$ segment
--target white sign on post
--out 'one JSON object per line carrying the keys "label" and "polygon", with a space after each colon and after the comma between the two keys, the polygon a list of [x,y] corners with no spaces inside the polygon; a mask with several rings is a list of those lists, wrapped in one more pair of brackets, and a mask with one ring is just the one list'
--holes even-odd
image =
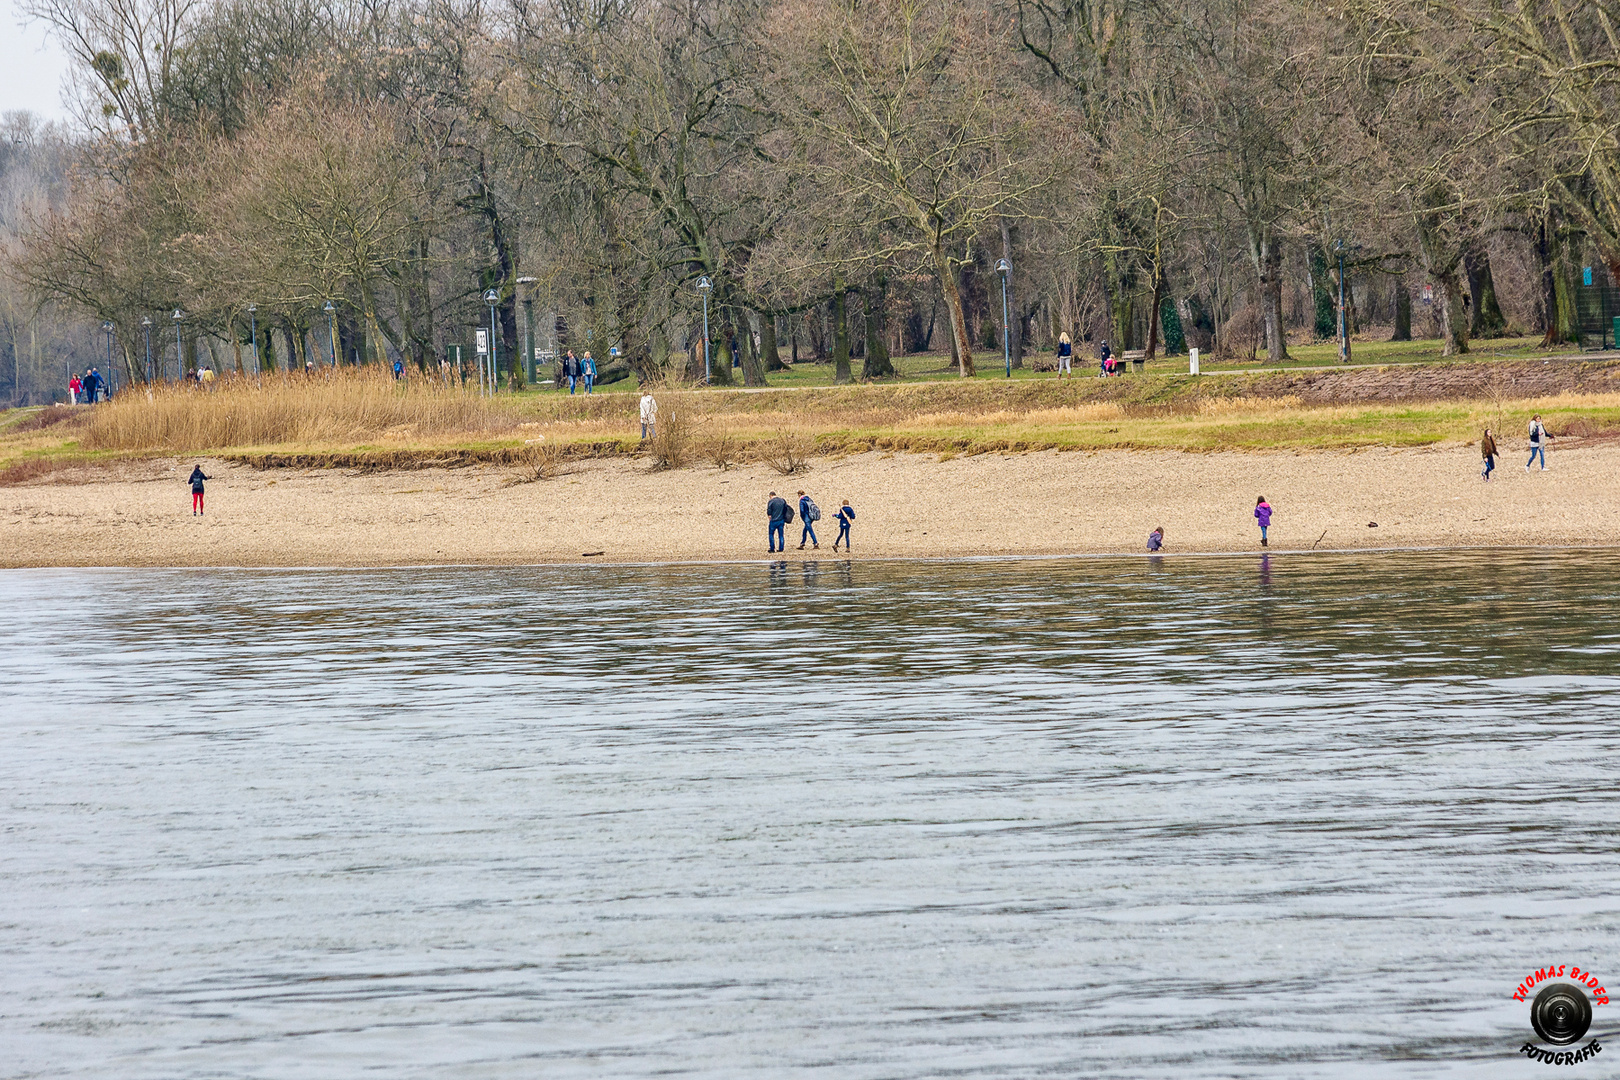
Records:
{"label": "white sign on post", "polygon": [[1196,348],[1189,348],[1189,373],[1192,375],[1200,375],[1200,363],[1199,350]]}
{"label": "white sign on post", "polygon": [[476,351],[478,355],[483,356],[488,354],[488,331],[484,329],[478,329],[476,332]]}

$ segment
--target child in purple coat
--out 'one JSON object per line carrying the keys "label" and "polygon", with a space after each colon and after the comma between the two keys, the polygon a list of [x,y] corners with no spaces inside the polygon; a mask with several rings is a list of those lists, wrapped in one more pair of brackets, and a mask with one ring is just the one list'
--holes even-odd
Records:
{"label": "child in purple coat", "polygon": [[1258,497],[1254,512],[1254,516],[1259,524],[1262,546],[1268,546],[1267,533],[1272,514],[1272,508],[1263,495]]}

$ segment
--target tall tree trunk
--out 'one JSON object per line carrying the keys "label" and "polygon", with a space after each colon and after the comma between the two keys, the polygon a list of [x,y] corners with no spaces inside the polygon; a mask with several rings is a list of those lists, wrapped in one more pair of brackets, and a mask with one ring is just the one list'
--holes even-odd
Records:
{"label": "tall tree trunk", "polygon": [[799,359],[798,317],[796,315],[789,318],[791,360],[794,365],[798,365]]}
{"label": "tall tree trunk", "polygon": [[941,288],[942,298],[946,305],[952,333],[952,341],[960,376],[966,378],[976,374],[972,356],[971,345],[959,284],[954,267],[944,252],[942,244],[936,241],[932,252]]}
{"label": "tall tree trunk", "polygon": [[1261,255],[1260,288],[1265,329],[1265,341],[1268,354],[1268,362],[1275,363],[1289,360],[1282,300],[1282,254],[1280,240],[1273,234],[1268,234]]}
{"label": "tall tree trunk", "polygon": [[1393,310],[1394,331],[1391,340],[1396,341],[1412,341],[1411,317],[1412,313],[1410,292],[1403,278],[1396,278],[1394,285]]}
{"label": "tall tree trunk", "polygon": [[236,373],[240,376],[245,377],[245,369],[242,354],[242,344],[240,328],[234,317],[230,321]]}
{"label": "tall tree trunk", "polygon": [[887,276],[880,273],[864,293],[866,353],[863,369],[863,379],[872,379],[892,376],[895,372],[889,352],[887,336]]}
{"label": "tall tree trunk", "polygon": [[1469,353],[1467,315],[1463,302],[1462,279],[1455,266],[1433,274],[1439,295],[1440,309],[1440,325],[1443,342],[1442,355],[1447,356]]}
{"label": "tall tree trunk", "polygon": [[746,309],[736,308],[735,319],[740,337],[741,361],[745,386],[760,387],[768,385],[764,363],[755,349],[750,314]]}
{"label": "tall tree trunk", "polygon": [[1502,337],[1506,329],[1506,321],[1499,306],[1494,287],[1494,280],[1488,252],[1482,239],[1476,237],[1464,251],[1464,267],[1472,303],[1470,336],[1476,338]]}
{"label": "tall tree trunk", "polygon": [[832,307],[834,344],[833,355],[835,365],[834,384],[845,384],[852,381],[850,361],[850,339],[847,312],[847,301],[845,288],[842,279],[835,277]]}
{"label": "tall tree trunk", "polygon": [[785,370],[780,357],[776,329],[776,314],[772,312],[759,312],[760,322],[761,346],[763,365],[767,372]]}
{"label": "tall tree trunk", "polygon": [[1144,362],[1155,359],[1159,341],[1161,317],[1159,315],[1163,299],[1165,281],[1162,273],[1155,273],[1154,278],[1147,339],[1144,354]]}

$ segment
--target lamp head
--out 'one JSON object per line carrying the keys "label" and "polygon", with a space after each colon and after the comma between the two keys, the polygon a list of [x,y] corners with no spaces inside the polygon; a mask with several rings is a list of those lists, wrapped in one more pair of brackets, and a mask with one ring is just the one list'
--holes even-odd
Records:
{"label": "lamp head", "polygon": [[183,318],[181,310],[177,308],[174,309],[172,317],[175,322],[180,322]]}
{"label": "lamp head", "polygon": [[107,320],[102,323],[102,331],[110,333],[113,329],[113,323],[109,320]]}
{"label": "lamp head", "polygon": [[706,275],[699,277],[695,287],[701,292],[706,293],[712,289],[712,280]]}
{"label": "lamp head", "polygon": [[246,311],[251,314],[256,313],[256,305],[252,303],[249,303],[246,308]]}
{"label": "lamp head", "polygon": [[141,325],[149,328],[152,324],[152,319],[148,316],[142,316]]}
{"label": "lamp head", "polygon": [[483,296],[484,301],[488,304],[495,305],[500,299],[498,292],[491,287]]}
{"label": "lamp head", "polygon": [[996,264],[995,269],[1004,276],[1011,272],[1012,266],[1008,259],[1002,258]]}
{"label": "lamp head", "polygon": [[334,305],[329,299],[324,305],[323,310],[330,315],[335,311]]}

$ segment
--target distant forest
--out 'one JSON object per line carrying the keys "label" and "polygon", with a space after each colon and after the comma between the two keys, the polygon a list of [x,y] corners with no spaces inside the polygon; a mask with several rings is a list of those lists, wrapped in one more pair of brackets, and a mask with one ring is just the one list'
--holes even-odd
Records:
{"label": "distant forest", "polygon": [[1447,354],[1504,333],[1541,333],[1549,344],[1576,339],[1587,267],[1601,286],[1620,272],[1620,0],[369,0],[25,0],[73,57],[77,123],[64,129],[11,113],[0,124],[0,399],[39,400],[61,392],[68,368],[113,360],[124,385],[158,372],[283,370],[334,362],[394,363],[433,372],[450,344],[470,344],[493,289],[502,359],[532,346],[594,348],[608,380],[634,371],[700,369],[704,296],[716,355],[738,351],[744,383],[763,386],[784,361],[831,361],[840,380],[887,375],[895,352],[948,351],[964,375],[1008,349],[1019,364],[1067,332],[1084,347],[1285,356],[1290,342],[1336,336],[1341,285],[1351,334],[1442,338]]}

